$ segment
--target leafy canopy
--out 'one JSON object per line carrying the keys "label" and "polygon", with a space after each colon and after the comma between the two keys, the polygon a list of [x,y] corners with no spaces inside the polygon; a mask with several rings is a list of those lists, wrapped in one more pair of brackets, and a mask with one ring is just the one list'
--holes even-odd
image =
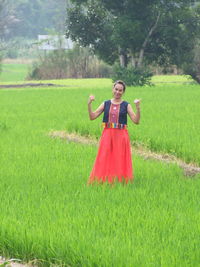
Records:
{"label": "leafy canopy", "polygon": [[175,64],[180,65],[183,61],[187,59],[187,55],[194,45],[196,35],[200,25],[199,15],[196,11],[196,1],[180,0],[175,1],[169,0],[117,0],[113,1],[107,0],[72,0],[71,5],[68,9],[67,27],[66,35],[74,41],[79,42],[82,46],[91,46],[100,57],[112,65],[121,54],[134,64],[154,62],[161,64]]}

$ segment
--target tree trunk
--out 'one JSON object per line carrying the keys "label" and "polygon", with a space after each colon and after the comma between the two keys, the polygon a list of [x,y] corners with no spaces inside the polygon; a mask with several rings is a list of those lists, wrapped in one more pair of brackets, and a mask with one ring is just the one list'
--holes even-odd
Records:
{"label": "tree trunk", "polygon": [[156,28],[160,17],[160,11],[158,15],[155,23],[151,28],[148,33],[147,37],[145,38],[144,42],[140,51],[138,62],[138,66],[139,68],[142,64],[144,56],[144,52],[148,42],[153,32]]}
{"label": "tree trunk", "polygon": [[131,56],[131,63],[132,67],[136,68],[134,67],[136,67],[136,60],[132,54]]}
{"label": "tree trunk", "polygon": [[119,48],[119,57],[120,65],[121,67],[126,68],[128,64],[128,58],[127,54],[123,49]]}
{"label": "tree trunk", "polygon": [[125,59],[124,55],[121,54],[120,56],[119,54],[120,66],[124,68],[125,66]]}

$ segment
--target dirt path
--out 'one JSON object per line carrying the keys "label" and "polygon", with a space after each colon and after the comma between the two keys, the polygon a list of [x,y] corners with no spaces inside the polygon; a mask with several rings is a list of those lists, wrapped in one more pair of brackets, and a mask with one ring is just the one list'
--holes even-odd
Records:
{"label": "dirt path", "polygon": [[36,265],[34,265],[31,263],[20,263],[22,262],[18,259],[7,259],[1,256],[0,257],[0,267],[34,267],[32,266],[36,267]]}
{"label": "dirt path", "polygon": [[[188,177],[192,177],[199,173],[200,173],[200,167],[194,164],[190,163],[189,164],[178,158],[174,156],[173,155],[153,152],[145,148],[144,146],[140,145],[132,145],[132,149],[134,152],[134,154],[136,154],[144,158],[145,159],[152,159],[160,161],[167,163],[171,163],[176,164],[183,169],[184,173],[184,175]],[[64,131],[52,131],[48,134],[53,138],[59,138],[67,140],[68,142],[72,142],[79,143],[87,145],[93,145],[97,146],[99,142],[95,139],[90,137],[86,137],[73,133],[68,133]]]}

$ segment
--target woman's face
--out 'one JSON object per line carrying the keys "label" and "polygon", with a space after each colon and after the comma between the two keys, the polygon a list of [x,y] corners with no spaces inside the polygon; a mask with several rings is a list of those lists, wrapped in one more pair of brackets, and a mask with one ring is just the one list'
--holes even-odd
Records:
{"label": "woman's face", "polygon": [[124,92],[124,88],[122,84],[118,83],[113,87],[113,94],[114,98],[119,99],[121,98]]}

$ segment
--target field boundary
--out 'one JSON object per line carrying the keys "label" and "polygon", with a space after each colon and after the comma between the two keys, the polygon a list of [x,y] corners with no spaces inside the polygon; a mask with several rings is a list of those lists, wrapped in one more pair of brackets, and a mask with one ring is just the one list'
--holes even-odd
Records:
{"label": "field boundary", "polygon": [[26,83],[22,84],[4,84],[6,85],[0,84],[0,88],[17,88],[30,87],[34,87],[47,86],[51,86],[62,87],[66,85],[61,85],[50,83]]}
{"label": "field boundary", "polygon": [[[200,167],[195,164],[191,163],[187,163],[171,154],[163,153],[157,153],[152,151],[148,149],[144,146],[140,144],[134,143],[131,147],[134,152],[134,154],[136,154],[140,156],[146,160],[151,159],[164,162],[165,163],[176,164],[181,168],[183,169],[184,173],[184,175],[188,177],[192,177],[199,173],[200,173]],[[96,139],[89,136],[83,136],[76,133],[69,133],[65,131],[50,131],[48,135],[53,138],[60,138],[70,142],[78,143],[86,145],[92,145],[96,146],[98,145],[98,141]]]}

